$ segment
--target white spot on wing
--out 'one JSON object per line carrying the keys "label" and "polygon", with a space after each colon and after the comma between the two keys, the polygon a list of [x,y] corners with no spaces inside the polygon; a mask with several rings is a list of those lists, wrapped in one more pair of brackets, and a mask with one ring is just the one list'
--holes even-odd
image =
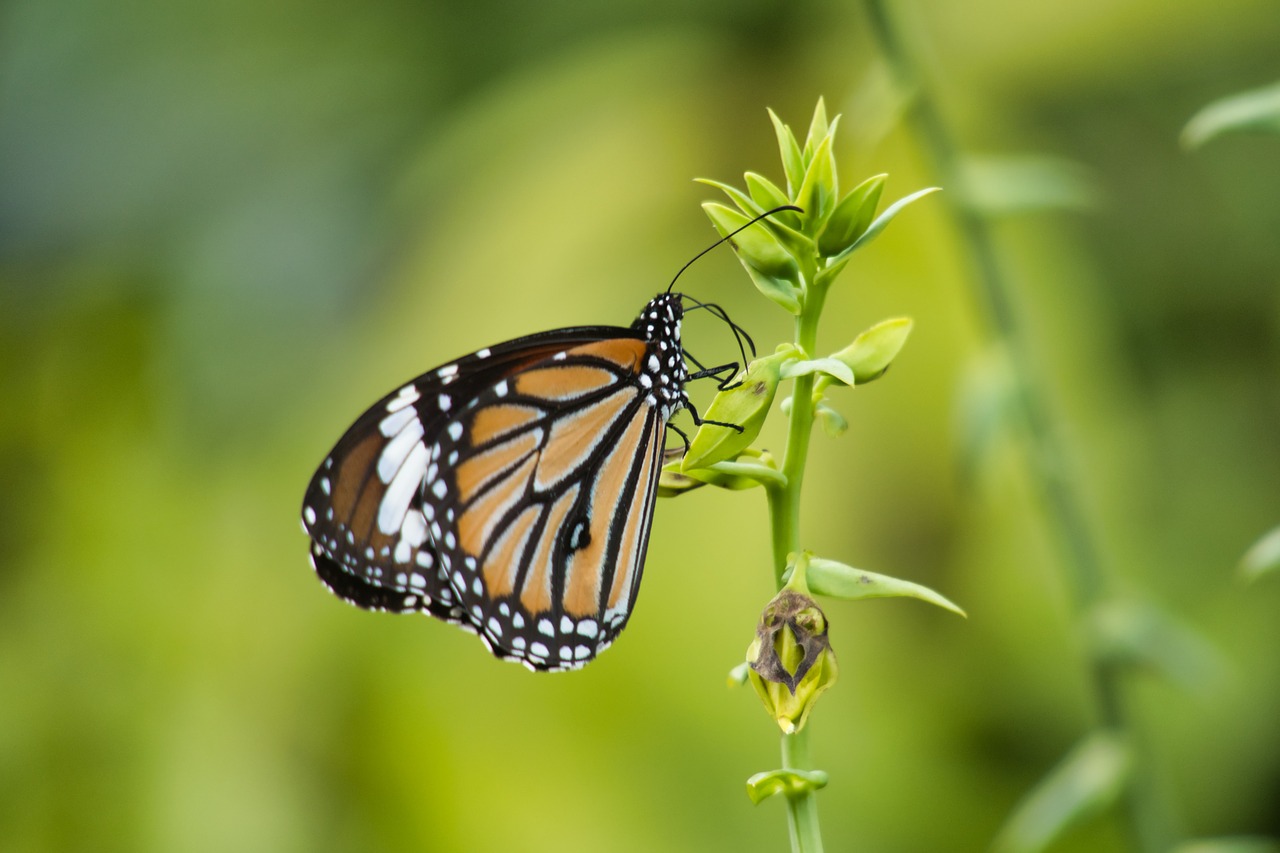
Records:
{"label": "white spot on wing", "polygon": [[397,396],[387,403],[386,408],[386,412],[393,413],[415,402],[420,398],[420,394],[415,386],[411,384],[402,388],[399,392]]}
{"label": "white spot on wing", "polygon": [[406,407],[391,413],[380,422],[379,429],[384,436],[389,437],[396,435],[412,420],[416,418],[415,409]]}
{"label": "white spot on wing", "polygon": [[424,445],[417,443],[413,447],[408,457],[388,486],[384,494],[378,510],[378,529],[389,536],[400,531],[411,500],[421,484],[427,462],[428,454]]}
{"label": "white spot on wing", "polygon": [[426,540],[426,523],[423,514],[415,510],[407,512],[401,530],[401,536],[413,549],[418,547]]}
{"label": "white spot on wing", "polygon": [[380,480],[384,483],[389,483],[403,464],[413,446],[423,436],[423,426],[415,416],[386,446],[379,457],[377,465],[377,473]]}

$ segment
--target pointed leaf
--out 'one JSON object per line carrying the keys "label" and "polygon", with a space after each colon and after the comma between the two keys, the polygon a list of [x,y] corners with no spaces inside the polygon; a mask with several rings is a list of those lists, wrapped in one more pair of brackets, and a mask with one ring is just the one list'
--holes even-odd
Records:
{"label": "pointed leaf", "polygon": [[1280,134],[1280,82],[1263,87],[1243,92],[1218,100],[1201,109],[1188,123],[1182,133],[1181,141],[1187,148],[1195,148],[1222,134],[1245,131],[1256,131],[1273,134]]}
{"label": "pointed leaf", "polygon": [[803,151],[804,159],[809,160],[812,156],[818,143],[830,135],[824,98],[819,97],[808,131]]}
{"label": "pointed leaf", "polygon": [[[753,442],[761,430],[773,401],[784,363],[796,358],[795,348],[787,348],[755,360],[728,386],[720,390],[702,416],[703,422],[694,436],[683,462],[682,471],[706,466],[735,457]],[[720,425],[725,423],[740,426],[740,431]]]}
{"label": "pointed leaf", "polygon": [[925,196],[941,190],[938,186],[918,191],[899,200],[890,206],[876,218],[863,234],[848,248],[828,261],[828,266],[846,258],[854,251],[870,242],[908,205]]}
{"label": "pointed leaf", "polygon": [[885,372],[901,350],[913,326],[913,320],[904,317],[885,320],[864,331],[846,348],[834,354],[829,358],[845,365],[856,381],[850,382],[831,372],[847,384],[865,384],[878,378]]}
{"label": "pointed leaf", "polygon": [[1241,559],[1240,571],[1245,580],[1255,580],[1266,574],[1280,570],[1280,526],[1277,526],[1255,542]]}
{"label": "pointed leaf", "polygon": [[815,557],[810,560],[807,572],[807,579],[810,590],[816,594],[851,600],[866,598],[895,597],[912,597],[935,605],[967,618],[967,614],[955,604],[935,591],[921,585],[888,576],[860,570],[835,561]]}
{"label": "pointed leaf", "polygon": [[866,230],[872,222],[888,175],[880,174],[867,179],[852,191],[837,205],[818,240],[819,253],[827,257],[837,255],[853,244]]}
{"label": "pointed leaf", "polygon": [[804,179],[805,169],[802,153],[789,127],[784,124],[770,108],[768,112],[774,126],[784,170],[787,180],[788,195],[793,195]]}
{"label": "pointed leaf", "polygon": [[703,178],[694,178],[696,182],[717,188],[727,195],[749,219],[761,214],[768,208],[762,208],[748,195],[734,186],[713,179]]}
{"label": "pointed leaf", "polygon": [[[799,267],[794,257],[773,233],[764,222],[759,222],[735,235],[730,242],[759,290],[767,297],[781,305],[792,313],[798,314],[800,309]],[[750,219],[738,212],[717,203],[710,202],[702,204],[704,209],[722,235],[730,233],[748,223]]]}
{"label": "pointed leaf", "polygon": [[[780,188],[763,176],[754,172],[745,172],[744,178],[749,194],[762,211],[775,208],[793,203]],[[782,222],[793,228],[800,227],[800,215],[792,211],[784,211],[777,214],[775,221]]]}
{"label": "pointed leaf", "polygon": [[1002,829],[992,846],[993,853],[1037,853],[1046,849],[1071,827],[1103,811],[1118,799],[1128,781],[1131,759],[1130,751],[1123,739],[1116,735],[1100,731],[1090,735],[1069,753],[1019,804]]}
{"label": "pointed leaf", "polygon": [[[744,228],[750,221],[751,217],[715,203],[703,203],[704,209],[722,234],[738,231],[729,241],[743,261],[764,274],[794,282],[799,280],[799,266],[794,256],[771,229],[771,224],[766,219]],[[743,196],[749,205],[755,204]]]}
{"label": "pointed leaf", "polygon": [[796,204],[805,210],[810,222],[821,223],[830,215],[837,190],[834,158],[831,145],[831,137],[826,137],[818,145],[810,162],[802,184],[796,195]]}
{"label": "pointed leaf", "polygon": [[[790,210],[783,210],[772,214],[768,220],[768,227],[781,241],[792,255],[796,257],[808,256],[813,250],[813,241],[792,226],[799,226],[801,214]],[[735,187],[712,179],[698,178],[694,181],[718,188],[724,192],[751,218],[790,202],[784,200],[778,204],[761,205],[754,196],[748,197]]]}

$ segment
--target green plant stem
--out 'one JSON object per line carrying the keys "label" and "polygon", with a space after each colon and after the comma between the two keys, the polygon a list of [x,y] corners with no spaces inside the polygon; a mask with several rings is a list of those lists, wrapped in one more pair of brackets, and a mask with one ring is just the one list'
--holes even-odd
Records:
{"label": "green plant stem", "polygon": [[[944,193],[976,270],[974,280],[992,333],[1009,351],[1023,423],[1030,447],[1030,466],[1062,554],[1061,562],[1077,619],[1083,623],[1107,594],[1106,576],[1098,549],[1071,482],[1063,475],[1062,450],[1038,390],[1045,385],[1035,374],[1026,337],[1012,307],[1012,287],[1005,277],[989,223],[955,193]],[[943,186],[963,190],[959,148],[950,135],[935,103],[931,100],[913,60],[895,26],[885,0],[868,0],[867,6],[873,31],[897,80],[910,99],[909,115]],[[1152,853],[1169,848],[1172,834],[1142,762],[1134,760],[1135,773],[1126,798],[1126,816],[1138,849]],[[1123,697],[1123,673],[1115,664],[1096,655],[1089,662],[1099,726],[1127,736],[1132,744],[1131,724]]]}
{"label": "green plant stem", "polygon": [[[770,515],[776,587],[781,590],[788,554],[800,551],[799,515],[801,490],[814,418],[814,374],[798,376],[794,383],[786,446],[782,466],[786,481],[766,483]],[[793,853],[821,853],[823,848],[815,791],[807,790],[787,797],[789,835]],[[796,319],[796,342],[807,355],[815,351],[818,320],[825,297],[825,289],[811,286],[801,313]],[[782,736],[782,757],[784,770],[812,770],[808,744],[810,722],[797,733]],[[809,283],[813,281],[813,268],[806,271]]]}
{"label": "green plant stem", "polygon": [[[807,853],[821,853],[823,846],[818,817],[815,791],[806,792],[787,796],[789,834],[792,850]],[[783,769],[808,770],[810,763],[808,739],[808,725],[796,733],[782,736],[781,748]]]}

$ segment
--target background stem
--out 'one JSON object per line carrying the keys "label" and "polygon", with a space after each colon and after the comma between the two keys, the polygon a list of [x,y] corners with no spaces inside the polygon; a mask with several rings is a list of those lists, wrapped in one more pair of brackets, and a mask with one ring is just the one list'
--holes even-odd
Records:
{"label": "background stem", "polygon": [[[957,224],[964,245],[975,268],[972,280],[991,334],[1009,353],[1021,423],[1029,444],[1029,468],[1060,551],[1060,565],[1069,588],[1075,619],[1083,624],[1108,594],[1107,579],[1100,553],[1071,480],[1065,474],[1064,454],[1039,391],[1047,384],[1036,372],[1027,339],[1013,308],[1013,287],[1005,275],[989,222],[964,200],[960,148],[951,136],[894,21],[885,0],[868,0],[867,7],[872,29],[897,82],[909,99],[908,116],[940,182],[949,191],[942,194]],[[1136,847],[1148,853],[1169,849],[1173,833],[1140,754],[1133,757],[1133,776],[1125,798],[1127,825]],[[1123,735],[1132,750],[1141,751],[1130,729],[1133,723],[1125,706],[1121,668],[1095,653],[1088,662],[1098,727]]]}

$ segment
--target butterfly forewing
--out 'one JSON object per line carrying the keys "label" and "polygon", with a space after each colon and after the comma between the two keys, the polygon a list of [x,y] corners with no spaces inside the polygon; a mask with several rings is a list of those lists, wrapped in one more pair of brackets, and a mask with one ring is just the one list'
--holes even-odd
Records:
{"label": "butterfly forewing", "polygon": [[423,612],[477,631],[495,654],[543,670],[579,668],[611,643],[628,619],[640,579],[652,515],[666,420],[683,405],[686,374],[679,345],[680,296],[655,297],[631,328],[589,327],[545,332],[482,350],[422,375],[383,398],[355,422],[316,471],[303,503],[303,527],[312,539],[312,561],[322,581],[340,597],[365,609]]}
{"label": "butterfly forewing", "polygon": [[599,329],[564,330],[561,335],[539,335],[481,351],[417,377],[370,407],[347,431],[314,475],[305,496],[302,514],[304,528],[312,539],[312,561],[321,578],[338,596],[367,609],[408,612],[421,609],[453,622],[461,616],[441,569],[419,494],[427,468],[426,449],[433,436],[447,425],[456,400],[465,401],[523,365],[561,350],[576,337],[598,337]]}

